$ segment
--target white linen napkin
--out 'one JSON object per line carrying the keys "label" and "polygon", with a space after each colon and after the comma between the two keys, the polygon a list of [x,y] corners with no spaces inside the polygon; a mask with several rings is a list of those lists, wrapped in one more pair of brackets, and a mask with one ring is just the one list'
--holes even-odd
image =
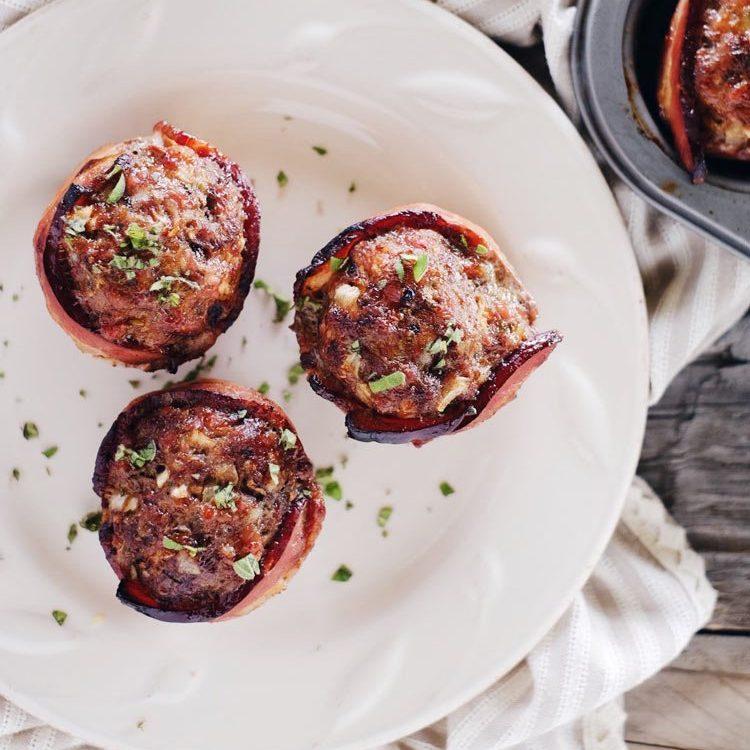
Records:
{"label": "white linen napkin", "polygon": [[[669,663],[711,615],[716,595],[706,579],[702,560],[688,548],[684,531],[670,519],[656,495],[637,477],[629,492],[622,519],[601,561],[564,616],[520,664],[483,694],[430,727],[380,750],[624,750],[622,694]],[[612,180],[642,273],[650,317],[651,397],[656,402],[674,375],[739,318],[750,304],[750,265],[703,240],[685,228],[651,210],[626,187]],[[516,44],[530,44],[541,25],[547,61],[560,98],[575,118],[575,112],[567,51],[576,8],[563,0],[436,0],[438,4],[458,14],[492,36]],[[0,697],[0,747],[4,750],[61,750],[85,747],[79,740],[49,727]],[[0,30],[49,0],[0,0]]]}

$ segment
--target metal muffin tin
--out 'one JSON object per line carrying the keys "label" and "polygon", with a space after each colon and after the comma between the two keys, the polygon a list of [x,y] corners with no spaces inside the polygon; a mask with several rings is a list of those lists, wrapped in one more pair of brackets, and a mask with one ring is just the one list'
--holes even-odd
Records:
{"label": "metal muffin tin", "polygon": [[708,159],[708,175],[705,183],[695,186],[682,167],[672,146],[668,128],[661,122],[656,101],[657,79],[664,41],[677,0],[579,0],[577,22],[571,50],[574,87],[584,121],[597,147],[620,177],[654,206],[741,255],[750,258],[750,164]]}

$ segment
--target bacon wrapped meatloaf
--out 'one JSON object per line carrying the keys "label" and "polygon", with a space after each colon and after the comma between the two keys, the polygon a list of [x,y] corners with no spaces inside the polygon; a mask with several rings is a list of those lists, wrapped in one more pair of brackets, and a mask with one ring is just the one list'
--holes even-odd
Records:
{"label": "bacon wrapped meatloaf", "polygon": [[283,588],[315,543],[325,514],[324,504],[309,461],[292,424],[278,405],[252,390],[219,380],[204,380],[148,394],[133,401],[116,420],[99,449],[94,476],[94,491],[101,497],[103,516],[99,537],[108,560],[120,581],[117,596],[125,603],[150,617],[175,622],[218,620],[243,615]]}
{"label": "bacon wrapped meatloaf", "polygon": [[745,161],[750,159],[750,4],[745,0],[680,0],[674,14],[665,47],[658,96],[662,115],[672,131],[680,159],[695,181],[700,183],[706,177],[705,155]]}
{"label": "bacon wrapped meatloaf", "polygon": [[50,313],[83,350],[116,362],[149,370],[166,368],[172,371],[181,363],[202,355],[239,315],[252,281],[259,247],[259,210],[252,188],[239,167],[210,145],[160,121],[154,128],[153,135],[107,146],[92,154],[60,191],[43,216],[35,236],[37,271]]}
{"label": "bacon wrapped meatloaf", "polygon": [[538,333],[533,326],[537,313],[536,306],[494,241],[484,230],[460,216],[430,205],[407,206],[366,220],[343,231],[314,257],[312,264],[298,273],[295,286],[296,313],[293,327],[300,345],[301,361],[313,389],[345,410],[349,434],[359,440],[420,443],[483,421],[514,396],[524,379],[546,359],[562,338],[556,331]]}

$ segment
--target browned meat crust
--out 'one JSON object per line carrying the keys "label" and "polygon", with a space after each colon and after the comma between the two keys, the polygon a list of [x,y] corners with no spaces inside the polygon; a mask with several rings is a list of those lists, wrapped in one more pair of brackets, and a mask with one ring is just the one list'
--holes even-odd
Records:
{"label": "browned meat crust", "polygon": [[38,268],[51,312],[84,348],[112,359],[153,369],[172,368],[204,353],[238,316],[252,281],[258,248],[259,215],[252,189],[240,169],[212,147],[164,123],[158,123],[152,136],[119,143],[91,156],[46,214],[37,233]]}
{"label": "browned meat crust", "polygon": [[745,0],[708,0],[704,13],[701,42],[696,53],[695,86],[702,111],[705,130],[707,153],[743,160],[750,159],[750,4]]}
{"label": "browned meat crust", "polygon": [[[122,412],[101,445],[96,464],[93,487],[102,499],[103,517],[100,537],[109,562],[125,586],[123,599],[154,616],[172,620],[214,619],[236,609],[246,611],[255,586],[270,573],[292,536],[302,513],[309,516],[304,529],[304,543],[281,579],[290,576],[312,545],[322,523],[323,505],[310,463],[292,425],[277,405],[252,391],[216,381],[204,381],[142,396]],[[237,562],[244,559],[258,568],[249,580],[238,573]]]}
{"label": "browned meat crust", "polygon": [[671,128],[680,159],[695,181],[702,182],[705,176],[704,154],[740,160],[750,160],[750,7],[745,0],[679,0],[666,41],[659,86],[659,102],[662,115]]}
{"label": "browned meat crust", "polygon": [[[311,266],[299,272],[295,286],[296,315],[293,326],[300,346],[302,362],[313,388],[349,413],[365,410],[386,421],[402,420],[411,426],[400,431],[399,441],[419,439],[417,419],[427,425],[466,415],[502,361],[534,338],[535,304],[494,242],[484,231],[462,218],[430,205],[401,208],[346,229],[315,257]],[[353,428],[349,419],[350,434],[361,439],[377,439],[377,428],[367,429],[368,437]]]}

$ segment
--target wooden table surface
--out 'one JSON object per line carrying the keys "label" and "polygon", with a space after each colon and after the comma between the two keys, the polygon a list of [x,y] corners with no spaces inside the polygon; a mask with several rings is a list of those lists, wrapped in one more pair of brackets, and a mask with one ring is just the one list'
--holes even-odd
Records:
{"label": "wooden table surface", "polygon": [[626,734],[630,750],[657,748],[684,750],[750,750],[750,318],[749,314],[704,355],[679,374],[659,403],[650,410],[639,472],[661,497],[674,517],[687,531],[692,546],[703,556],[710,580],[720,595],[711,623],[669,667],[626,696],[627,723]]}

